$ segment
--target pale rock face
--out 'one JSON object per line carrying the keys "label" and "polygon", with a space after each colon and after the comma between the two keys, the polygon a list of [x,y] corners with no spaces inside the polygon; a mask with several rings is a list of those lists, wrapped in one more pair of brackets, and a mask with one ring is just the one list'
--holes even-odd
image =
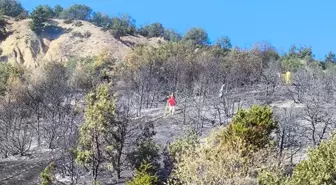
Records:
{"label": "pale rock face", "polygon": [[[54,24],[63,29],[61,31],[50,33],[43,32],[39,37],[29,28],[29,20],[15,21],[9,17],[7,29],[11,33],[0,45],[2,52],[0,59],[1,62],[7,62],[18,63],[28,67],[35,67],[41,64],[41,62],[51,61],[64,62],[73,57],[81,57],[94,56],[107,51],[112,56],[118,60],[122,61],[127,54],[132,51],[133,47],[138,44],[149,44],[155,46],[160,42],[158,41],[165,42],[160,38],[154,38],[148,39],[141,36],[129,36],[123,37],[119,40],[115,39],[108,31],[104,32],[99,28],[88,22],[82,21],[83,25],[77,28],[74,24],[66,24],[61,20],[53,20],[53,24]],[[90,37],[80,37],[73,35],[79,33],[83,36],[89,33]]]}
{"label": "pale rock face", "polygon": [[42,44],[40,40],[33,31],[29,29],[29,24],[28,20],[23,20],[25,21],[15,22],[9,21],[9,32],[13,33],[7,37],[3,42],[1,42],[0,46],[3,52],[1,58],[2,61],[14,62],[18,63],[23,64],[28,67],[34,67],[38,65],[37,62],[41,59],[44,54]]}

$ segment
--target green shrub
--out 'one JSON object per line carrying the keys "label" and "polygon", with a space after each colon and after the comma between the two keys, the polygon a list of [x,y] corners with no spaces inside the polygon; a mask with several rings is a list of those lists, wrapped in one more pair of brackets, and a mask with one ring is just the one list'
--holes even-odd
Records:
{"label": "green shrub", "polygon": [[112,36],[117,39],[121,39],[119,38],[124,35],[120,30],[116,30],[114,29],[109,31]]}
{"label": "green shrub", "polygon": [[4,95],[5,94],[7,90],[8,80],[11,78],[16,78],[21,76],[23,72],[17,67],[14,66],[8,63],[0,63],[0,95]]}
{"label": "green shrub", "polygon": [[6,63],[0,63],[0,94],[3,95],[5,94],[7,87],[7,82],[10,75],[9,72],[10,69],[9,68],[10,66]]}
{"label": "green shrub", "polygon": [[159,22],[155,23],[152,23],[149,27],[145,27],[148,29],[148,37],[162,37],[164,34],[164,28],[161,23],[157,23]]}
{"label": "green shrub", "polygon": [[303,184],[308,185],[318,185],[323,184],[330,185],[335,184],[336,180],[336,135],[334,134],[331,140],[323,142],[315,149],[309,151],[307,160],[302,161],[295,167],[293,175],[290,179],[288,184],[293,185],[299,185]]}
{"label": "green shrub", "polygon": [[[247,184],[257,184],[256,178],[263,168],[273,167],[276,163],[276,156],[273,147],[268,147],[271,140],[270,134],[276,127],[276,122],[273,121],[273,114],[271,109],[266,106],[258,106],[256,105],[247,110],[240,109],[237,113],[228,127],[219,129],[206,138],[202,143],[199,142],[195,133],[191,133],[183,139],[178,139],[173,143],[169,145],[169,154],[175,157],[173,172],[168,180],[169,184]],[[270,179],[269,182],[277,182],[276,179]],[[259,176],[264,179],[268,179],[264,176]]]}
{"label": "green shrub", "polygon": [[82,33],[78,31],[74,31],[71,33],[71,37],[85,38],[89,38],[91,36],[91,32],[87,31],[85,31],[82,35]]}
{"label": "green shrub", "polygon": [[87,31],[85,31],[83,35],[84,38],[88,38],[91,37],[91,32]]}
{"label": "green shrub", "polygon": [[261,172],[258,176],[258,181],[259,185],[281,185],[286,184],[287,178],[281,173],[283,173],[280,168],[278,169],[268,169]]}
{"label": "green shrub", "polygon": [[232,121],[228,127],[227,132],[228,136],[228,140],[236,138],[240,139],[250,147],[254,149],[258,149],[263,148],[269,144],[271,140],[271,134],[277,127],[277,123],[273,119],[273,111],[268,106],[263,106],[253,105],[249,110],[239,109],[233,118]]}
{"label": "green shrub", "polygon": [[80,21],[75,21],[73,25],[77,27],[79,27],[83,26],[83,23]]}
{"label": "green shrub", "polygon": [[64,10],[62,6],[58,5],[56,5],[53,10],[55,14],[55,18],[59,18],[61,14],[62,11]]}
{"label": "green shrub", "polygon": [[[87,91],[91,90],[94,86],[102,82],[110,80],[112,74],[108,74],[112,71],[112,65],[114,64],[115,60],[111,58],[109,54],[103,51],[101,54],[95,57],[75,58],[69,60],[66,66],[67,70],[70,77],[70,83],[72,87],[78,88],[82,90]],[[103,76],[105,78],[100,78]],[[108,71],[108,73],[105,72]],[[101,74],[104,73],[104,75]]]}
{"label": "green shrub", "polygon": [[73,20],[69,19],[67,19],[62,22],[65,24],[72,24],[73,22]]}
{"label": "green shrub", "polygon": [[75,31],[71,33],[71,37],[85,38],[83,37],[85,36],[81,35],[83,34],[77,31]]}
{"label": "green shrub", "polygon": [[44,5],[42,6],[44,10],[46,13],[45,17],[46,15],[46,18],[50,19],[55,17],[55,15],[54,11],[51,7],[47,5]]}
{"label": "green shrub", "polygon": [[41,6],[36,7],[31,14],[31,17],[32,21],[30,24],[31,29],[38,34],[42,32],[43,32],[46,27],[46,22],[50,20],[51,19],[53,15],[50,8],[47,6],[43,6],[39,5]]}
{"label": "green shrub", "polygon": [[275,156],[267,149],[255,151],[246,149],[246,143],[242,140],[238,138],[234,139],[234,144],[230,145],[224,140],[229,138],[218,138],[218,136],[228,132],[226,128],[220,128],[212,133],[201,143],[196,145],[196,147],[191,146],[183,148],[183,152],[180,152],[175,159],[173,171],[168,180],[169,184],[234,184],[236,185],[257,184],[255,178],[259,172],[259,168],[275,164],[274,163]]}
{"label": "green shrub", "polygon": [[177,138],[174,142],[173,142],[168,145],[168,151],[171,156],[175,157],[179,155],[184,151],[187,150],[191,150],[196,147],[199,143],[199,138],[196,132],[194,131],[189,131],[182,137]]}
{"label": "green shrub", "polygon": [[128,159],[134,168],[139,169],[142,163],[145,162],[151,163],[153,171],[154,170],[158,170],[159,166],[159,161],[160,157],[159,152],[159,146],[153,141],[152,137],[155,135],[154,126],[153,124],[145,124],[141,131],[141,133],[136,140],[136,146],[135,150],[128,155]]}
{"label": "green shrub", "polygon": [[263,185],[283,185],[281,184],[290,185],[334,185],[336,181],[336,145],[336,136],[334,133],[330,141],[324,141],[316,148],[308,152],[308,158],[302,161],[295,166],[293,174],[290,178],[282,174],[281,169],[269,169],[260,174],[258,178],[260,184]]}
{"label": "green shrub", "polygon": [[7,35],[6,24],[7,24],[5,19],[3,15],[3,13],[2,15],[0,11],[0,38],[1,40],[5,38]]}
{"label": "green shrub", "polygon": [[164,31],[164,36],[163,34],[164,39],[169,41],[176,42],[180,41],[182,38],[182,36],[180,34],[173,30],[167,29]]}
{"label": "green shrub", "polygon": [[216,42],[216,45],[225,50],[229,50],[233,47],[232,46],[230,39],[227,37],[223,37],[219,38]]}
{"label": "green shrub", "polygon": [[19,20],[23,20],[29,17],[29,13],[26,11],[25,11],[21,13],[16,17],[17,22]]}
{"label": "green shrub", "polygon": [[55,167],[54,163],[50,163],[41,173],[40,175],[42,180],[43,181],[39,184],[42,185],[52,185],[54,183],[55,179],[54,171]]}
{"label": "green shrub", "polygon": [[63,28],[63,33],[69,33],[73,31],[73,29],[71,28],[65,28],[64,30]]}
{"label": "green shrub", "polygon": [[103,15],[102,13],[98,12],[94,12],[92,15],[92,17],[90,21],[95,25],[99,27],[107,27],[111,24],[111,20],[109,16],[107,15]]}
{"label": "green shrub", "polygon": [[130,181],[126,182],[126,185],[154,185],[158,183],[158,178],[156,174],[151,174],[150,171],[152,171],[152,166],[150,163],[146,162],[142,163],[138,170],[136,168],[134,178]]}
{"label": "green shrub", "polygon": [[60,14],[60,18],[64,19],[77,20],[89,20],[92,10],[91,8],[85,5],[84,5],[77,4],[73,5],[67,9],[63,10]]}
{"label": "green shrub", "polygon": [[137,33],[145,37],[150,37],[148,38],[157,37],[161,37],[165,36],[166,38],[170,37],[172,32],[168,31],[165,34],[165,30],[161,23],[155,22],[157,23],[153,23],[150,25],[148,25],[139,29],[138,29]]}
{"label": "green shrub", "polygon": [[0,0],[0,11],[5,15],[13,17],[19,16],[22,13],[26,12],[20,3],[16,0]]}
{"label": "green shrub", "polygon": [[139,169],[141,165],[144,161],[152,164],[155,166],[152,168],[157,168],[158,166],[158,161],[160,157],[159,152],[158,154],[159,148],[153,141],[149,140],[145,140],[138,144],[138,148],[133,152],[129,155],[129,160],[133,166],[134,167],[137,169]]}
{"label": "green shrub", "polygon": [[304,61],[300,59],[296,58],[286,58],[281,61],[281,67],[283,72],[290,71],[295,72],[304,67]]}
{"label": "green shrub", "polygon": [[102,27],[101,30],[102,31],[106,32],[107,31],[110,29],[107,27]]}
{"label": "green shrub", "polygon": [[145,37],[148,37],[148,26],[144,26],[146,27],[142,27],[137,30],[137,32],[140,36],[141,35]]}
{"label": "green shrub", "polygon": [[135,34],[136,30],[135,21],[128,15],[126,14],[119,17],[115,17],[111,19],[111,23],[108,27],[110,28],[108,29],[114,30],[116,38],[120,38],[120,36],[133,35]]}
{"label": "green shrub", "polygon": [[209,38],[207,33],[204,29],[200,28],[193,28],[189,30],[188,30],[184,36],[183,39],[184,41],[188,41],[195,45],[205,45],[209,43]]}

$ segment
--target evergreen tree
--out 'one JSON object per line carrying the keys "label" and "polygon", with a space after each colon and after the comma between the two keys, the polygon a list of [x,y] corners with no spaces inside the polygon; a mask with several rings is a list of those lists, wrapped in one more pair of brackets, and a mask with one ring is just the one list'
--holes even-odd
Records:
{"label": "evergreen tree", "polygon": [[103,161],[104,145],[105,145],[104,138],[104,134],[110,121],[115,115],[115,106],[112,97],[109,92],[109,85],[99,85],[95,91],[87,95],[87,105],[85,113],[85,123],[83,123],[80,129],[80,133],[77,158],[76,160],[79,164],[84,165],[90,164],[92,173],[93,180],[97,182],[97,177],[99,172],[100,166]]}
{"label": "evergreen tree", "polygon": [[336,56],[333,52],[329,52],[325,59],[325,62],[334,63],[336,63]]}
{"label": "evergreen tree", "polygon": [[0,7],[1,13],[2,11],[4,15],[15,17],[18,16],[23,13],[26,12],[20,3],[16,0],[0,0]]}
{"label": "evergreen tree", "polygon": [[0,11],[0,40],[4,39],[6,36],[7,35],[6,24],[5,18],[4,18],[2,13]]}
{"label": "evergreen tree", "polygon": [[204,29],[200,28],[192,28],[186,33],[183,39],[184,41],[188,41],[195,45],[204,45],[209,43],[209,40],[207,32]]}
{"label": "evergreen tree", "polygon": [[49,6],[45,6],[39,5],[41,6],[36,7],[31,14],[31,17],[32,21],[30,24],[31,29],[38,34],[42,32],[43,32],[46,27],[46,22],[50,20],[53,16],[51,8],[47,7]]}
{"label": "evergreen tree", "polygon": [[216,45],[217,45],[226,50],[230,50],[232,47],[232,45],[230,39],[227,37],[221,37],[221,38],[217,40]]}
{"label": "evergreen tree", "polygon": [[182,36],[178,33],[175,31],[170,29],[166,29],[164,32],[164,39],[169,41],[176,42],[180,41],[182,38]]}
{"label": "evergreen tree", "polygon": [[60,16],[62,19],[75,20],[89,20],[92,12],[92,9],[89,7],[85,5],[76,4],[67,9],[63,10]]}
{"label": "evergreen tree", "polygon": [[55,16],[55,18],[59,18],[61,14],[62,11],[64,10],[62,6],[58,5],[57,4],[54,8],[54,11],[53,9]]}
{"label": "evergreen tree", "polygon": [[109,90],[109,85],[102,84],[97,87],[94,92],[88,94],[87,99],[87,105],[85,113],[85,123],[81,125],[78,149],[78,153],[76,162],[84,166],[89,164],[91,167],[92,175],[95,182],[97,178],[102,162],[107,162],[109,170],[117,172],[117,177],[120,178],[122,161],[120,160],[123,153],[127,125],[124,120],[121,121],[116,118],[114,97]]}
{"label": "evergreen tree", "polygon": [[99,27],[104,27],[104,28],[108,27],[111,23],[111,20],[109,16],[107,15],[103,15],[102,13],[98,12],[94,12],[92,15],[92,17],[91,22],[95,25]]}
{"label": "evergreen tree", "polygon": [[148,28],[148,37],[162,37],[164,34],[164,28],[161,23],[155,22],[157,23],[152,23]]}
{"label": "evergreen tree", "polygon": [[55,167],[54,163],[50,163],[41,173],[40,175],[42,179],[42,181],[40,185],[51,185],[53,184],[55,180],[55,176],[54,171]]}
{"label": "evergreen tree", "polygon": [[151,164],[147,162],[143,162],[140,167],[140,168],[135,170],[135,174],[133,179],[132,180],[127,182],[126,185],[153,185],[157,183],[158,182],[158,178],[156,174],[151,174],[152,168],[153,168]]}
{"label": "evergreen tree", "polygon": [[112,18],[111,22],[110,29],[114,30],[119,33],[117,34],[121,36],[130,35],[134,35],[134,34],[136,31],[135,20],[130,17],[130,16],[126,14],[119,17],[116,17]]}

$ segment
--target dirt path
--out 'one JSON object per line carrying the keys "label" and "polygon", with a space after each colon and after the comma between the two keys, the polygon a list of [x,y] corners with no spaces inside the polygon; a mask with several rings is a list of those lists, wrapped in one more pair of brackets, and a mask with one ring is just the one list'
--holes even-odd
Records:
{"label": "dirt path", "polygon": [[[156,142],[162,146],[162,147],[175,140],[178,136],[183,136],[185,132],[186,131],[190,130],[194,125],[188,124],[183,124],[183,116],[181,108],[177,108],[175,113],[172,117],[172,115],[168,115],[164,116],[164,109],[162,108],[154,108],[156,109],[147,110],[146,112],[146,116],[140,119],[141,121],[146,122],[152,122],[154,125],[156,134],[153,137],[155,141]],[[217,127],[219,125],[212,125],[212,123],[205,121],[202,129],[202,135],[203,137],[208,135],[210,131]]]}
{"label": "dirt path", "polygon": [[[4,185],[8,184],[9,185],[22,185],[20,184],[30,185],[37,184],[37,181],[40,173],[44,168],[45,165],[41,162],[36,162],[26,161],[28,162],[22,161],[17,161],[15,162],[0,162],[1,174],[1,176],[0,183]],[[11,165],[8,164],[11,163]]]}
{"label": "dirt path", "polygon": [[38,182],[39,176],[42,170],[49,164],[50,160],[50,158],[48,154],[44,154],[44,155],[34,157],[33,159],[20,159],[6,160],[0,161],[0,184],[3,185],[34,185],[38,184]]}

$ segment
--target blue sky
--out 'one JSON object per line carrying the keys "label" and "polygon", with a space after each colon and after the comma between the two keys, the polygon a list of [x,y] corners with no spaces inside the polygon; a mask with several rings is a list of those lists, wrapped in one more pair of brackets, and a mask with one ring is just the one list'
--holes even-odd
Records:
{"label": "blue sky", "polygon": [[98,11],[112,15],[117,15],[120,13],[129,13],[136,21],[137,25],[142,25],[149,24],[153,22],[160,22],[167,28],[172,28],[183,34],[184,32],[192,27],[202,27],[208,32],[211,42],[222,36],[228,36],[231,40],[232,44],[244,48],[250,48],[254,43],[266,41],[273,45],[280,53],[287,52],[291,45],[295,44],[298,46],[311,46],[317,59],[322,59],[330,51],[336,52],[336,26],[334,22],[336,19],[335,9],[336,5],[336,1],[332,0],[319,1],[315,0],[278,0],[276,1],[264,0],[175,0],[69,0],[21,0],[21,2],[26,9],[31,10],[36,6],[40,4],[48,4],[52,6],[59,4],[66,7],[76,3],[81,4],[85,4]]}

